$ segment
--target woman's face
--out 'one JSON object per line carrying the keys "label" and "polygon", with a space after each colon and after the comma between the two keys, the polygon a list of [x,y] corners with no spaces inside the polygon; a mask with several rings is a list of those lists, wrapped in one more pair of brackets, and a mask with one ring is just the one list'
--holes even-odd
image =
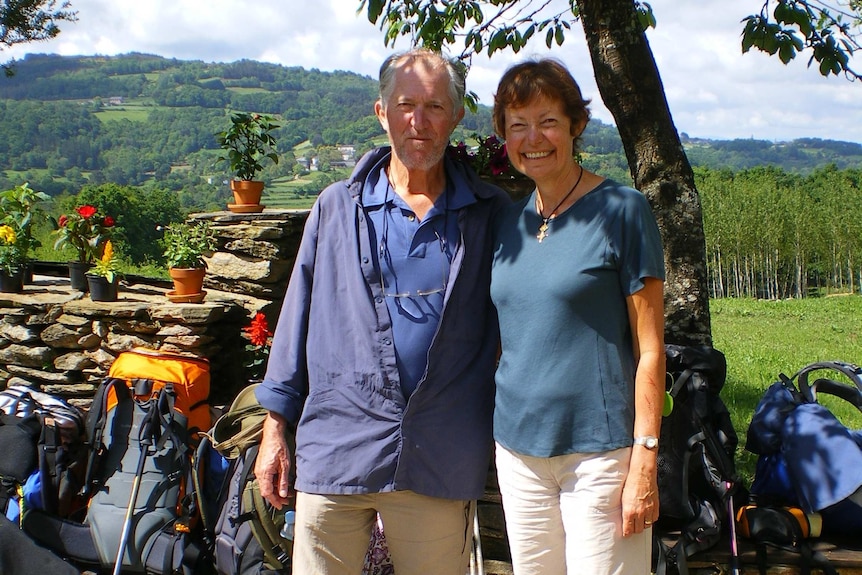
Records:
{"label": "woman's face", "polygon": [[584,128],[580,125],[574,131],[570,118],[564,113],[562,102],[541,96],[522,107],[505,109],[505,132],[507,152],[514,167],[519,171],[535,181],[552,180],[561,177],[572,168],[574,152],[574,135]]}

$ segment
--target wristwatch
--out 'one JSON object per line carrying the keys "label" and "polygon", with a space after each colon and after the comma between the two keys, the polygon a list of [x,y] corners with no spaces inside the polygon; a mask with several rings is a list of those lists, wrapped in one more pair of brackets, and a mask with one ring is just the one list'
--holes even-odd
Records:
{"label": "wristwatch", "polygon": [[639,436],[634,438],[634,445],[640,445],[650,450],[658,448],[658,438],[654,436]]}

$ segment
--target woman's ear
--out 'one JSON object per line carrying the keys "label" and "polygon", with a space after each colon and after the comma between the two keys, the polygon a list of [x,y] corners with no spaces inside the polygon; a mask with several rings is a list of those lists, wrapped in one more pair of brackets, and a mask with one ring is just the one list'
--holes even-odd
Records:
{"label": "woman's ear", "polygon": [[588,119],[580,119],[577,123],[573,122],[571,126],[571,134],[573,139],[577,140],[582,134],[587,124]]}

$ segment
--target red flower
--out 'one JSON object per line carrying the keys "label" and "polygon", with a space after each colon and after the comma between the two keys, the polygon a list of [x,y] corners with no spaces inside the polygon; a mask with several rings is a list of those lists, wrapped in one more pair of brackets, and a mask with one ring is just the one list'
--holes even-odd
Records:
{"label": "red flower", "polygon": [[59,227],[65,227],[67,223],[68,219],[66,215],[64,214],[59,217],[58,223]]}
{"label": "red flower", "polygon": [[76,208],[77,213],[84,218],[88,219],[94,215],[97,211],[97,208],[91,205],[84,205]]}
{"label": "red flower", "polygon": [[268,324],[265,315],[261,312],[257,312],[249,326],[242,328],[244,332],[248,334],[250,342],[256,346],[264,346],[268,345],[268,340],[273,334],[268,328]]}
{"label": "red flower", "polygon": [[115,219],[111,216],[105,216],[103,220],[103,225],[106,227],[113,227],[115,224]]}

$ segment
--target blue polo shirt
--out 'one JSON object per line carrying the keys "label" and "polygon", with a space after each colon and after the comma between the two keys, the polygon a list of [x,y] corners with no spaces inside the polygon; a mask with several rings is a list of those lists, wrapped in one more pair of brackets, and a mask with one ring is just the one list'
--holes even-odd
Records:
{"label": "blue polo shirt", "polygon": [[457,214],[449,214],[448,206],[469,203],[476,200],[469,196],[448,200],[457,193],[450,184],[421,221],[391,186],[383,168],[372,171],[363,188],[362,201],[371,224],[369,232],[377,248],[376,253],[381,285],[392,322],[396,359],[402,391],[407,399],[413,392],[426,372],[428,350],[439,325],[446,288],[452,274],[450,269],[453,254],[458,242]]}

